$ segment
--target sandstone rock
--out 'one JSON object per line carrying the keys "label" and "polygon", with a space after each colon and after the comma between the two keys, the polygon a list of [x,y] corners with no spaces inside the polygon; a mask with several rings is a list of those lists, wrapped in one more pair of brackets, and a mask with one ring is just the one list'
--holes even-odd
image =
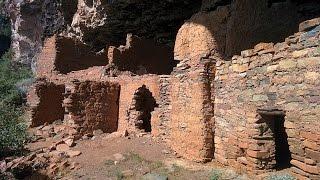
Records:
{"label": "sandstone rock", "polygon": [[320,25],[320,18],[313,18],[315,19],[308,20],[301,23],[300,23],[299,27],[299,31],[301,32],[303,31],[307,31],[316,26]]}
{"label": "sandstone rock", "polygon": [[104,132],[102,130],[98,129],[99,130],[94,130],[93,133],[94,136],[99,136],[103,134]]}
{"label": "sandstone rock", "polygon": [[74,138],[68,138],[64,140],[64,143],[68,145],[70,147],[72,147],[76,145],[73,139]]}
{"label": "sandstone rock", "polygon": [[60,152],[66,152],[70,149],[69,145],[65,144],[59,144],[56,146],[56,150]]}
{"label": "sandstone rock", "polygon": [[165,150],[160,151],[164,154],[169,154],[170,152],[166,150]]}
{"label": "sandstone rock", "polygon": [[80,164],[75,162],[73,162],[70,164],[70,168],[71,170],[80,168]]}
{"label": "sandstone rock", "polygon": [[274,43],[261,43],[257,44],[254,48],[254,51],[257,52],[264,50],[273,49]]}
{"label": "sandstone rock", "polygon": [[124,170],[126,171],[122,171],[121,173],[125,178],[132,177],[134,174],[135,173],[131,170]]}
{"label": "sandstone rock", "polygon": [[126,159],[124,155],[119,153],[115,153],[117,154],[113,154],[113,156],[116,161],[124,161]]}
{"label": "sandstone rock", "polygon": [[67,153],[67,156],[68,154],[71,158],[74,157],[81,155],[81,151],[77,151],[69,150],[65,153]]}

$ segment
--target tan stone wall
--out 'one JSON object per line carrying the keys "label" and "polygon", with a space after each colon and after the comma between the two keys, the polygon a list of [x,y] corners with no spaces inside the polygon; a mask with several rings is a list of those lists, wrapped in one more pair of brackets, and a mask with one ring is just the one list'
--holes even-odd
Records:
{"label": "tan stone wall", "polygon": [[[304,33],[300,32],[288,38],[282,43],[274,44],[263,43],[256,45],[254,49],[251,49],[241,52],[241,56],[234,56],[231,61],[217,61],[217,71],[215,79],[215,139],[215,158],[221,162],[227,164],[235,165],[244,164],[248,170],[263,171],[271,167],[268,165],[272,160],[272,152],[274,148],[272,144],[267,144],[263,142],[259,142],[254,138],[259,135],[259,121],[260,117],[257,111],[258,109],[267,110],[271,110],[275,109],[284,111],[285,115],[285,126],[292,158],[293,171],[300,175],[314,179],[320,175],[319,146],[320,141],[319,136],[320,100],[319,92],[320,88],[319,74],[320,62],[320,49],[319,45],[320,31],[319,25],[317,28]],[[271,161],[266,161],[266,158],[271,158]]]}

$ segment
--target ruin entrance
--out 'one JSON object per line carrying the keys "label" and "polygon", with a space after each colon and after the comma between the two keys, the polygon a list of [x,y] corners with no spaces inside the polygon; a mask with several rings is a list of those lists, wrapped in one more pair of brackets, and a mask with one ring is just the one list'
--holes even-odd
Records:
{"label": "ruin entrance", "polygon": [[147,132],[151,132],[152,128],[151,123],[151,112],[154,111],[155,107],[157,107],[157,105],[156,101],[152,95],[152,93],[147,89],[145,85],[144,85],[137,89],[137,90],[134,95],[132,106],[132,110],[136,112],[130,114],[135,116],[130,118],[131,119],[132,119],[134,124],[137,129]]}
{"label": "ruin entrance", "polygon": [[258,122],[259,126],[258,125],[259,131],[259,137],[267,142],[268,140],[272,143],[266,143],[272,146],[264,146],[268,148],[269,155],[268,158],[269,168],[280,170],[290,167],[291,153],[289,149],[288,138],[284,125],[285,119],[285,113],[280,110],[259,110],[258,112],[261,118]]}

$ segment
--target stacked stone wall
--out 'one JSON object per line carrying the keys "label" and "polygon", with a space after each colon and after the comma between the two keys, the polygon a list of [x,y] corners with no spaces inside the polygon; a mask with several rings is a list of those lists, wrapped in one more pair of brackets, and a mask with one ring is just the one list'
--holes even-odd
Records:
{"label": "stacked stone wall", "polygon": [[198,66],[192,67],[188,65],[189,61],[182,61],[177,67],[173,73],[171,79],[171,98],[172,106],[170,128],[170,140],[169,145],[179,154],[188,159],[199,161],[206,161],[211,159],[213,155],[213,130],[212,132],[213,125],[212,116],[213,108],[211,98],[211,86],[210,77],[214,76],[209,68],[211,69],[210,60],[203,60]]}
{"label": "stacked stone wall", "polygon": [[65,91],[65,85],[58,85],[51,82],[45,81],[47,80],[40,79],[32,86],[28,94],[28,102],[31,114],[31,127],[34,127],[42,125],[46,123],[51,123],[57,120],[63,120],[64,116],[64,108],[62,107],[63,99],[63,94]]}
{"label": "stacked stone wall", "polygon": [[[122,132],[126,130],[130,131],[135,132],[136,129],[129,123],[130,119],[129,115],[132,107],[132,104],[134,100],[134,95],[136,91],[144,85],[145,85],[147,89],[151,92],[154,99],[155,99],[156,103],[158,103],[160,98],[159,91],[159,77],[157,76],[148,75],[144,76],[124,76],[118,77],[116,81],[119,82],[119,83],[121,87],[119,105],[119,131]],[[158,108],[155,108],[151,113],[151,130],[152,128],[151,134],[155,136],[159,135],[158,134],[159,117],[158,112],[159,114]]]}
{"label": "stacked stone wall", "polygon": [[215,139],[215,158],[219,161],[226,164],[237,166],[245,165],[248,170],[252,170],[259,173],[261,171],[272,170],[274,161],[274,143],[268,143],[262,138],[260,129],[261,125],[261,116],[258,111],[283,111],[285,116],[284,128],[286,132],[292,158],[291,163],[293,172],[300,176],[308,177],[315,180],[320,175],[319,146],[319,128],[318,121],[320,117],[320,98],[319,94],[320,86],[320,75],[318,71],[320,67],[320,49],[319,45],[320,31],[320,26],[314,27],[310,31],[297,33],[287,38],[284,42],[275,44],[271,43],[260,43],[253,49],[246,50],[241,52],[241,56],[234,56],[231,61],[218,61],[216,66],[217,68],[215,80]]}
{"label": "stacked stone wall", "polygon": [[67,97],[64,101],[64,105],[71,118],[76,126],[78,131],[80,135],[88,134],[92,134],[94,130],[100,129],[104,132],[109,133],[117,131],[118,127],[119,98],[120,88],[119,84],[106,82],[84,81],[74,81],[73,87],[72,85],[67,94]]}

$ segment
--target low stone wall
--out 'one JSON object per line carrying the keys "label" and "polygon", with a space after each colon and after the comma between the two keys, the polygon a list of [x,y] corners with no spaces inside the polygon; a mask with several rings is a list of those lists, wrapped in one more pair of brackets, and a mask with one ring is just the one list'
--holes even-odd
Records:
{"label": "low stone wall", "polygon": [[[285,42],[276,44],[268,43],[260,43],[253,49],[242,51],[240,56],[234,56],[231,61],[218,61],[215,82],[215,139],[215,158],[222,163],[236,166],[243,165],[249,170],[257,172],[275,169],[278,163],[276,159],[277,153],[277,134],[273,125],[267,124],[271,122],[277,123],[280,116],[284,116],[284,126],[290,148],[292,171],[298,175],[315,179],[320,176],[320,147],[319,128],[318,121],[320,117],[320,98],[319,94],[320,86],[319,78],[320,56],[319,40],[320,36],[320,25],[306,32],[300,32],[287,38]],[[274,120],[270,121],[262,116],[268,117]]]}
{"label": "low stone wall", "polygon": [[31,114],[31,127],[34,127],[42,125],[46,123],[51,123],[57,120],[63,120],[64,116],[64,108],[62,107],[63,99],[63,94],[65,91],[65,85],[58,85],[48,81],[41,79],[36,82],[31,88],[28,94],[28,102]]}
{"label": "low stone wall", "polygon": [[73,87],[69,88],[67,93],[68,97],[64,101],[64,105],[66,109],[74,123],[78,128],[77,130],[81,136],[88,133],[93,133],[93,131],[99,129],[104,132],[109,133],[117,131],[118,127],[119,98],[120,86],[115,83],[104,82],[86,81],[74,81]]}

